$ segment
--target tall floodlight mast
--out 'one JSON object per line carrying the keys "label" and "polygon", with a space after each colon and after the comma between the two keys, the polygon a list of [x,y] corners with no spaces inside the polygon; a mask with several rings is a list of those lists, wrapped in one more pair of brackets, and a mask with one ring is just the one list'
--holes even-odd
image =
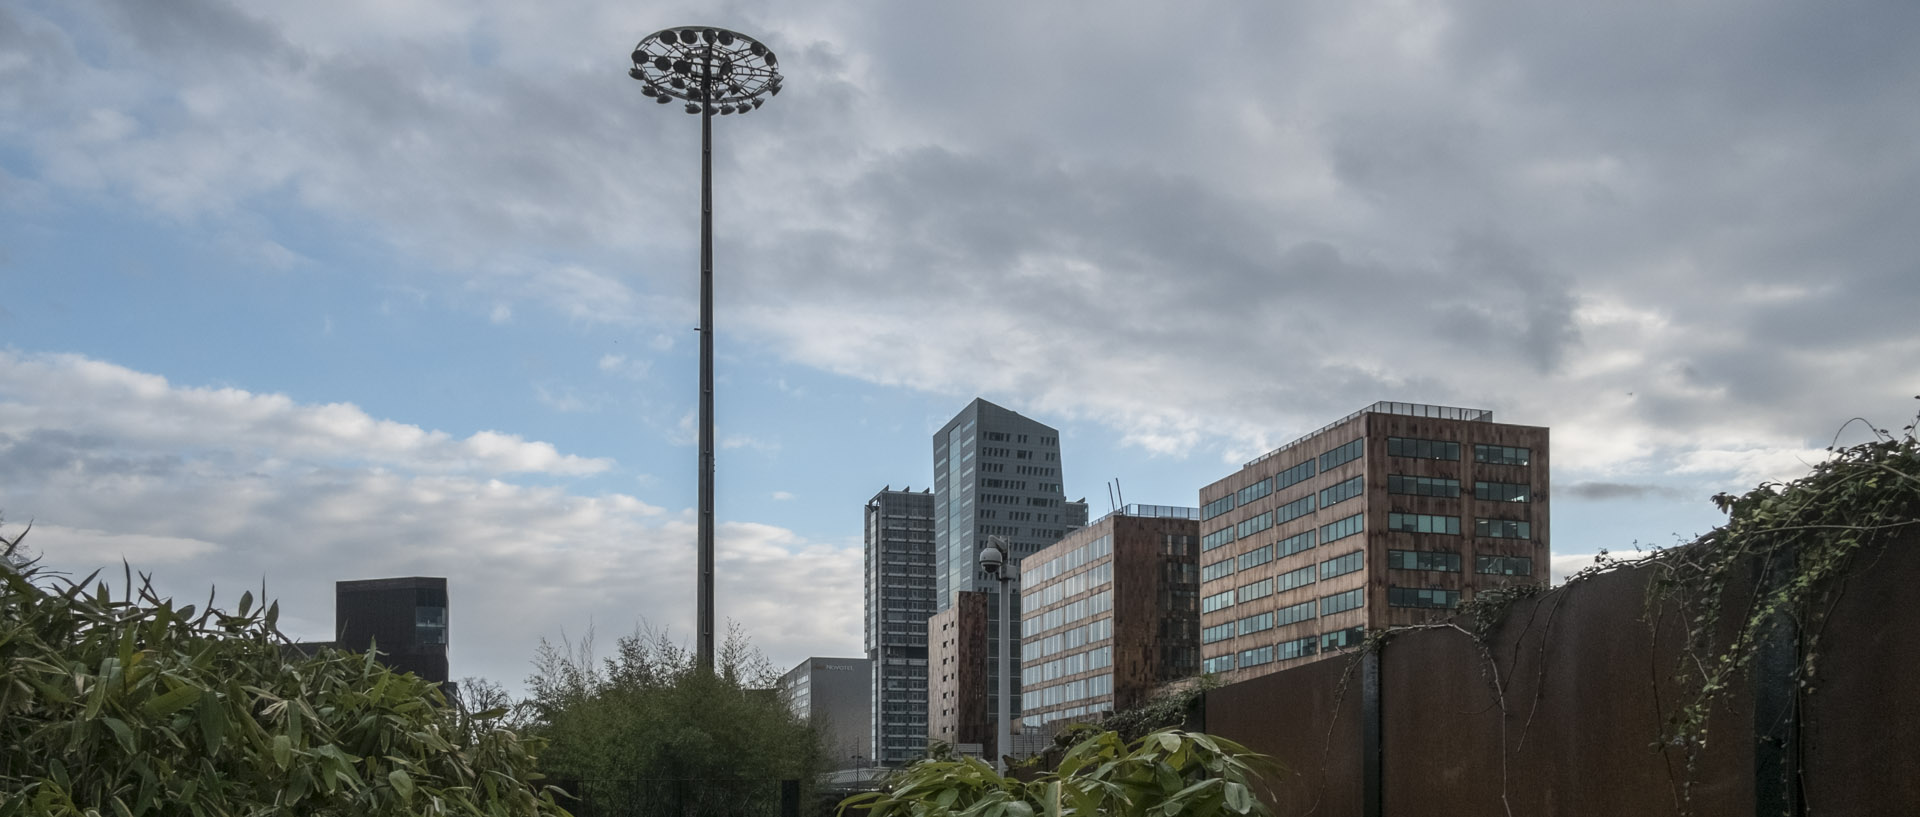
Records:
{"label": "tall floodlight mast", "polygon": [[700,382],[697,559],[697,664],[703,672],[712,673],[715,649],[714,601],[714,487],[712,247],[712,120],[715,115],[745,114],[762,106],[765,97],[779,94],[782,80],[775,54],[759,41],[730,30],[708,27],[680,27],[662,30],[646,37],[633,49],[630,77],[643,83],[642,93],[663,105],[681,99],[686,112],[702,117]]}

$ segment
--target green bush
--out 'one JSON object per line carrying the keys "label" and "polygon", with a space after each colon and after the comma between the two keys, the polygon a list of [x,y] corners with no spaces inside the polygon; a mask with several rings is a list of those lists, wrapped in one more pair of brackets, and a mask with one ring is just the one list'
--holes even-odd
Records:
{"label": "green bush", "polygon": [[411,675],[397,675],[365,656],[325,649],[311,658],[294,651],[276,629],[277,603],[255,610],[252,593],[243,594],[232,613],[157,598],[144,575],[137,588],[130,573],[121,598],[91,576],[73,583],[30,565],[0,566],[0,816],[219,817],[245,815],[566,815],[548,793],[536,788],[534,745],[497,725],[498,711],[467,716],[447,706],[435,685]]}

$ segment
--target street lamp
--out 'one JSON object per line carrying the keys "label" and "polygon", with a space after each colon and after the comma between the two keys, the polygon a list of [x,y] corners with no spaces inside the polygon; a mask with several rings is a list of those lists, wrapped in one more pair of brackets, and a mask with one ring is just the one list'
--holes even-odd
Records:
{"label": "street lamp", "polygon": [[997,690],[998,700],[997,726],[994,767],[1003,773],[1007,770],[1004,759],[1011,751],[1010,722],[1010,695],[1009,654],[1011,650],[1010,636],[1009,585],[1013,571],[1006,565],[1009,552],[1004,539],[998,536],[990,536],[986,547],[981,550],[978,557],[980,566],[999,582],[999,637]]}
{"label": "street lamp", "polygon": [[713,573],[714,569],[713,438],[712,215],[712,116],[748,113],[761,107],[765,97],[780,93],[782,80],[775,54],[763,44],[737,32],[711,27],[678,27],[655,32],[644,39],[632,50],[629,76],[643,83],[642,93],[663,105],[680,98],[687,112],[702,117],[700,392],[699,461],[697,539],[697,662],[702,672],[713,672],[714,652]]}

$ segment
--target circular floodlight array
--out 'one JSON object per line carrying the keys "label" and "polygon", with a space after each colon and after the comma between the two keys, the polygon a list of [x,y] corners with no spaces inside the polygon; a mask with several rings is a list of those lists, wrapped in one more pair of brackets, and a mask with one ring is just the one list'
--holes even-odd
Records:
{"label": "circular floodlight array", "polygon": [[685,110],[689,113],[742,114],[760,107],[766,96],[779,94],[782,82],[776,55],[763,44],[737,32],[717,28],[689,27],[662,30],[643,39],[632,52],[631,77],[643,83],[643,93],[663,105],[674,99],[686,100]]}

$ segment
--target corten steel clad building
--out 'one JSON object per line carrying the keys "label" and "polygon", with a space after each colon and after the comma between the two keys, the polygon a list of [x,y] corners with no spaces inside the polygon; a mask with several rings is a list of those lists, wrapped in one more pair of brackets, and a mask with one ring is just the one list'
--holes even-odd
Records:
{"label": "corten steel clad building", "polygon": [[[962,593],[975,592],[986,595],[988,652],[984,689],[986,712],[997,712],[998,583],[980,568],[977,555],[989,536],[999,536],[1008,543],[1007,562],[1012,563],[1056,542],[1087,520],[1086,503],[1065,501],[1059,439],[1057,430],[981,399],[975,399],[933,436],[934,486],[934,562],[936,610],[944,612],[954,606]],[[1020,707],[1018,628],[1013,629],[1010,689],[1012,713],[1017,717]],[[1010,617],[1016,623],[1020,616],[1017,576],[1011,586]]]}
{"label": "corten steel clad building", "polygon": [[1490,411],[1382,401],[1248,463],[1241,471],[1201,489],[1201,639],[1205,670],[1235,683],[1358,645],[1367,630],[1443,618],[1481,587],[1546,583],[1549,575],[1548,428],[1494,423]]}
{"label": "corten steel clad building", "polygon": [[828,769],[854,769],[871,765],[873,760],[871,716],[872,672],[867,659],[811,657],[802,661],[782,677],[780,689],[790,709],[798,716],[808,720],[821,730]]}
{"label": "corten steel clad building", "polygon": [[872,497],[864,508],[865,572],[865,648],[872,670],[872,765],[898,767],[923,757],[928,735],[928,621],[935,609],[933,514],[934,498],[931,492],[894,491],[889,488]]}
{"label": "corten steel clad building", "polygon": [[1128,708],[1144,701],[1160,685],[1199,673],[1199,639],[1198,508],[1130,504],[1023,560],[1023,687],[1026,691],[1022,723],[1027,732],[1049,732],[1055,723]]}
{"label": "corten steel clad building", "polygon": [[445,577],[409,577],[336,582],[336,647],[357,652],[377,648],[380,662],[398,672],[411,672],[424,679],[444,684],[448,681],[448,595]]}
{"label": "corten steel clad building", "polygon": [[946,743],[965,753],[965,746],[979,746],[981,756],[996,757],[995,711],[988,707],[990,683],[988,677],[988,594],[963,590],[954,604],[928,620],[929,663],[928,668],[928,740]]}

